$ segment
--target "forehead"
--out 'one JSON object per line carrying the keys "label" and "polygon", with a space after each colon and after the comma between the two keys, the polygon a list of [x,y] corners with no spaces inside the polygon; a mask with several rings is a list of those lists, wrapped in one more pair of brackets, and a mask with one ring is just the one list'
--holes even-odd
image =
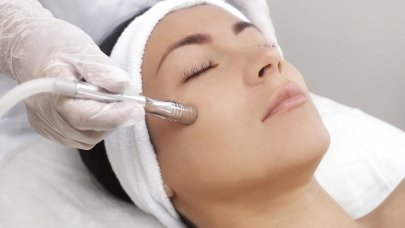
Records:
{"label": "forehead", "polygon": [[169,14],[160,21],[157,25],[152,34],[158,36],[163,35],[174,38],[181,38],[185,35],[189,35],[193,32],[203,32],[207,30],[214,31],[216,27],[220,27],[222,31],[221,24],[229,26],[229,23],[238,20],[238,18],[230,13],[216,6],[203,4],[175,11]]}
{"label": "forehead", "polygon": [[232,30],[231,25],[235,22],[240,20],[235,16],[228,12],[216,6],[203,4],[175,11],[169,14],[160,21],[155,28],[150,36],[146,46],[145,53],[152,52],[156,55],[161,55],[169,45],[189,35],[197,33],[208,33],[215,38],[226,34],[228,31],[230,35]]}

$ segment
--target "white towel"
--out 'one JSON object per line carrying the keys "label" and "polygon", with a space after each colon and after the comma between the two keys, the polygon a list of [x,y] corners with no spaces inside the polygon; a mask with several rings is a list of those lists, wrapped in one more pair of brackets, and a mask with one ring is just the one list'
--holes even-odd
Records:
{"label": "white towel", "polygon": [[[164,225],[171,228],[184,227],[184,226],[164,190],[163,183],[158,162],[152,145],[150,140],[145,120],[144,119],[133,126],[121,129],[111,134],[105,141],[105,145],[109,160],[116,175],[125,191],[134,203],[142,210],[156,217]],[[209,4],[217,6],[245,21],[249,20],[235,8],[221,0],[167,0],[158,3],[151,8],[142,15],[133,20],[125,30],[118,40],[112,52],[111,57],[116,64],[128,72],[130,79],[135,86],[135,92],[139,94],[142,93],[142,86],[141,69],[143,58],[144,50],[149,37],[157,23],[169,13],[180,9],[201,4]]]}

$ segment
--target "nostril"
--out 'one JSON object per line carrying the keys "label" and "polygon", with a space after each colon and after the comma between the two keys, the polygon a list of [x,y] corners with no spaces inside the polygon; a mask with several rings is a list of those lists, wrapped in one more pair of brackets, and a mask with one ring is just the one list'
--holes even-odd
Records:
{"label": "nostril", "polygon": [[259,74],[258,72],[259,77],[262,77],[267,69],[268,69],[272,67],[272,64],[269,64],[265,66],[259,71]]}

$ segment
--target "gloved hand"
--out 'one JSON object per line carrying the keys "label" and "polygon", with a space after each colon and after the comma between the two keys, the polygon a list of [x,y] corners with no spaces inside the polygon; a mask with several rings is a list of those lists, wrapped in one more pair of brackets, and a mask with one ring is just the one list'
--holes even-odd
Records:
{"label": "gloved hand", "polygon": [[[112,65],[109,58],[102,53],[90,37],[76,27],[63,21],[55,19],[50,12],[43,8],[36,0],[0,0],[0,73],[11,76],[20,83],[29,80],[42,77],[55,77],[73,80],[84,79],[88,82],[104,88],[112,92],[122,92],[129,83],[129,79],[125,72]],[[26,102],[28,117],[33,128],[42,135],[50,139],[75,148],[89,149],[104,138],[109,132],[120,126],[129,125],[144,115],[143,107],[130,102],[121,102],[108,104],[89,100],[74,99],[52,94],[41,94],[29,98]]]}

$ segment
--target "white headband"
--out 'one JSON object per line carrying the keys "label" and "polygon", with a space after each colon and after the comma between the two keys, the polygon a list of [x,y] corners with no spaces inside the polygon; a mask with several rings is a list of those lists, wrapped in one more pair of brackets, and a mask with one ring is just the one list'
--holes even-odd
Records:
{"label": "white headband", "polygon": [[[120,129],[111,134],[105,141],[105,145],[109,160],[114,171],[117,177],[125,191],[134,203],[142,210],[154,216],[164,225],[171,228],[184,227],[176,211],[170,201],[163,187],[163,183],[158,162],[152,145],[149,136],[144,116],[136,125]],[[202,4],[208,4],[217,6],[245,21],[249,21],[243,14],[233,7],[221,0],[166,0],[156,4],[142,15],[134,19],[124,31],[118,40],[114,48],[110,57],[117,65],[128,72],[130,79],[135,86],[135,93],[139,94],[142,93],[142,82],[141,69],[145,47],[148,40],[155,26],[169,13],[180,9]]]}

